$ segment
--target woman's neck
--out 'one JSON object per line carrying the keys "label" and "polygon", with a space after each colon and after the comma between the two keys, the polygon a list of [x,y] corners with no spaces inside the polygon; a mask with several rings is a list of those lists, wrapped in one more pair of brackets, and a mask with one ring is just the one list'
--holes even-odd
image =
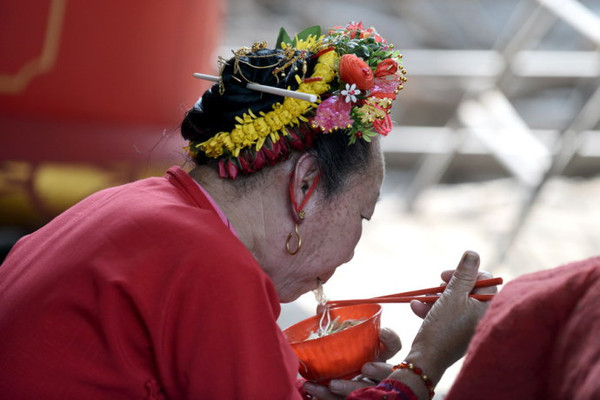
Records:
{"label": "woman's neck", "polygon": [[[275,176],[267,178],[269,183],[253,182],[247,187],[241,188],[242,183],[220,178],[217,172],[207,166],[198,166],[189,173],[211,196],[228,219],[237,233],[239,238],[260,263],[264,255],[263,248],[269,241],[272,235],[269,231],[274,218],[278,218],[285,196],[285,188],[276,182],[280,180]],[[269,171],[269,175],[278,173],[274,171]]]}

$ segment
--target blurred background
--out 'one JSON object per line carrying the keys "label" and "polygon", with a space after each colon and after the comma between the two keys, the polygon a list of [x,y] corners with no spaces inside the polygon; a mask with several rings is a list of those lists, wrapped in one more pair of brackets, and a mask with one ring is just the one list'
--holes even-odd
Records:
{"label": "blurred background", "polygon": [[[387,170],[382,197],[374,218],[366,224],[353,261],[341,267],[325,287],[326,297],[338,299],[374,296],[437,285],[441,270],[454,268],[465,249],[477,250],[482,257],[482,267],[507,281],[523,274],[596,255],[600,246],[600,123],[600,0],[327,0],[202,0],[103,2],[96,4],[63,0],[6,1],[0,4],[0,214],[0,244],[3,256],[20,236],[34,230],[79,199],[99,189],[151,175],[161,175],[167,166],[186,162],[177,130],[182,116],[209,84],[191,78],[192,72],[217,73],[217,55],[228,57],[233,49],[266,40],[273,47],[280,26],[293,34],[310,25],[333,26],[355,21],[371,26],[403,52],[408,81],[394,105],[394,131],[383,141]],[[406,305],[384,305],[383,324],[399,332],[405,348],[393,361],[401,361],[419,326],[419,319],[411,314]],[[309,293],[285,307],[280,322],[283,328],[313,313],[317,302]],[[436,398],[443,398],[461,363],[451,368],[439,385]]]}

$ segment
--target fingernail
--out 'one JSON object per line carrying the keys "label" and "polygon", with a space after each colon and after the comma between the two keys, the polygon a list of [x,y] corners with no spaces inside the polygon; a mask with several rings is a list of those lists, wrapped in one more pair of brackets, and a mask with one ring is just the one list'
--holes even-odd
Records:
{"label": "fingernail", "polygon": [[361,370],[361,372],[365,375],[373,375],[377,372],[375,367],[370,363],[365,363],[367,364],[364,364]]}
{"label": "fingernail", "polygon": [[312,383],[308,382],[305,382],[303,386],[306,391],[310,392],[314,392],[316,389],[316,385]]}
{"label": "fingernail", "polygon": [[390,329],[388,328],[382,328],[380,331],[380,337],[385,340],[390,339],[391,339],[392,335],[392,333]]}
{"label": "fingernail", "polygon": [[477,253],[472,251],[466,251],[463,256],[463,261],[470,267],[471,267],[475,266],[477,261],[479,257]]}

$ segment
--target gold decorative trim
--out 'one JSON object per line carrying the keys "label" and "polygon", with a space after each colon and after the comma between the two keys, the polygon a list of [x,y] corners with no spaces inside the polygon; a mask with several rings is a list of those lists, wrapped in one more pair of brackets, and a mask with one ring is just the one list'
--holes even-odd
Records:
{"label": "gold decorative trim", "polygon": [[21,93],[27,86],[33,78],[49,71],[54,67],[58,52],[62,27],[63,23],[67,0],[51,0],[43,47],[41,54],[37,57],[25,63],[16,74],[12,75],[4,74],[0,74],[0,93],[17,94]]}

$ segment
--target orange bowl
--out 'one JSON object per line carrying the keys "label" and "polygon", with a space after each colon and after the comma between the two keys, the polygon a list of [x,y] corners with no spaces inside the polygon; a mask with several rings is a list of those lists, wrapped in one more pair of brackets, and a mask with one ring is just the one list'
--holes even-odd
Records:
{"label": "orange bowl", "polygon": [[309,335],[318,329],[321,316],[317,315],[308,318],[289,327],[283,331],[287,339],[300,361],[299,372],[305,379],[322,383],[331,379],[348,378],[358,375],[363,364],[374,360],[379,354],[379,337],[381,310],[380,304],[362,304],[329,309],[333,320],[338,317],[340,322],[351,319],[365,320],[360,323],[329,335],[314,339],[308,339]]}

